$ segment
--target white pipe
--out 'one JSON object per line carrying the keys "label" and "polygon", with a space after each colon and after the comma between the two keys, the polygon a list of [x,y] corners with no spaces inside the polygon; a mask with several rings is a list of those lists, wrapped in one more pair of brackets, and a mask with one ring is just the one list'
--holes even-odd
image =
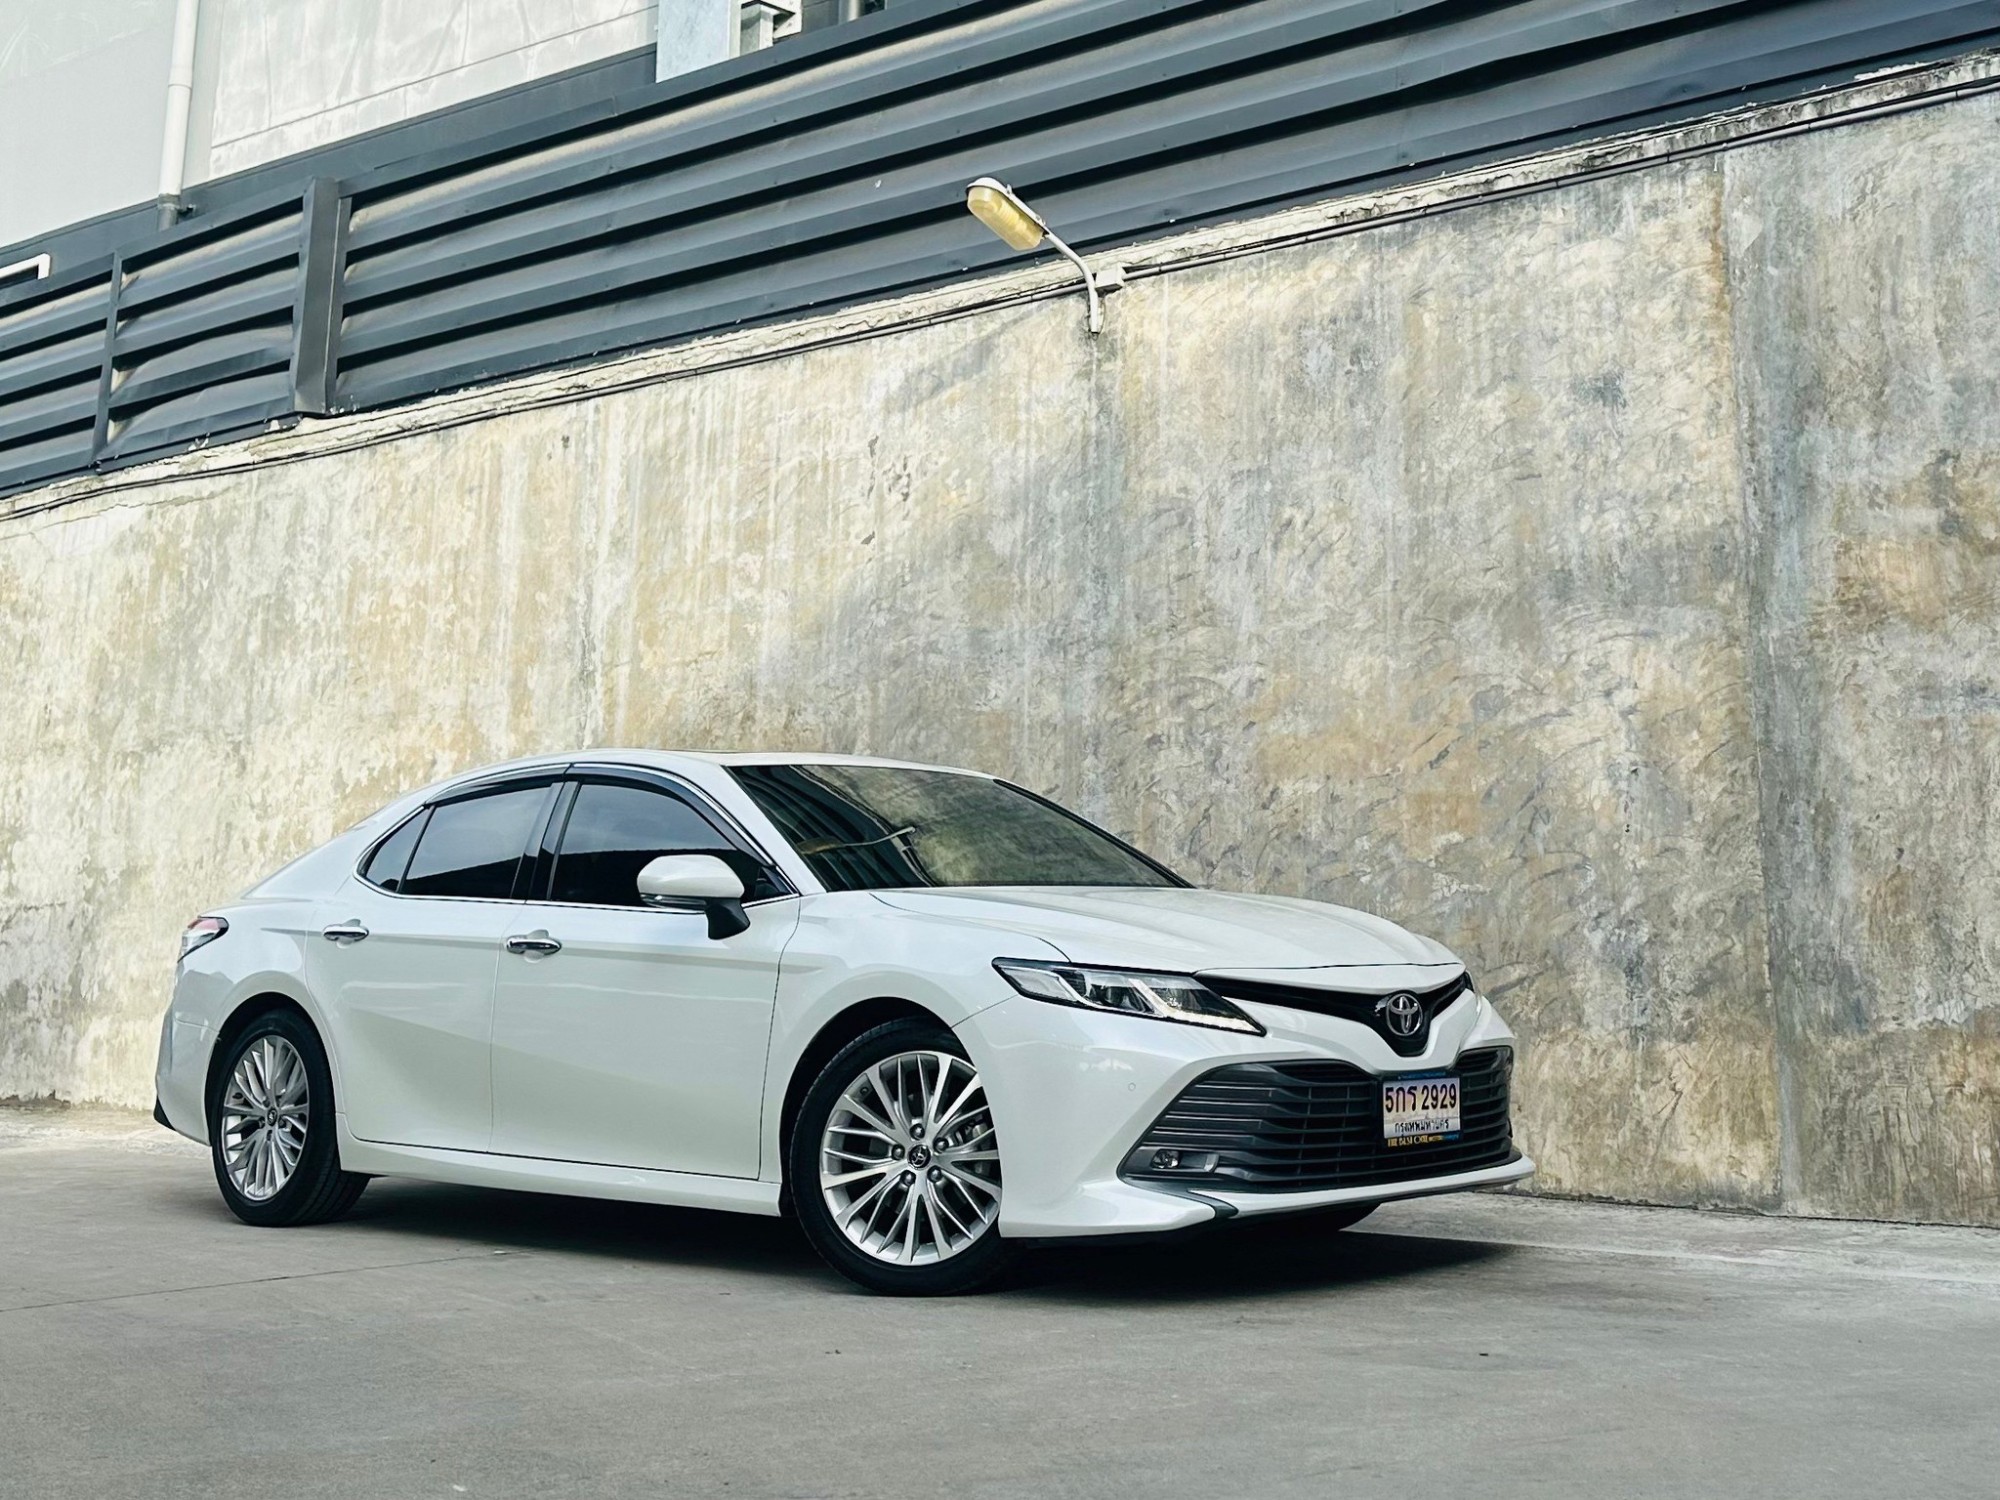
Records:
{"label": "white pipe", "polygon": [[188,135],[200,0],[177,0],[167,92],[158,199],[162,229],[178,222],[185,179]]}

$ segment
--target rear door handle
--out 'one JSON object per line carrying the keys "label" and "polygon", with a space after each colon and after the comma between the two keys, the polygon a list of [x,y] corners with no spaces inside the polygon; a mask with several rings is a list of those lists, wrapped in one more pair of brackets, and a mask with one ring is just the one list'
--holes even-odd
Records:
{"label": "rear door handle", "polygon": [[349,921],[328,926],[323,929],[323,937],[337,943],[363,940],[369,936],[369,929],[357,921]]}
{"label": "rear door handle", "polygon": [[508,951],[519,954],[551,954],[561,951],[562,943],[544,933],[509,936],[504,943]]}

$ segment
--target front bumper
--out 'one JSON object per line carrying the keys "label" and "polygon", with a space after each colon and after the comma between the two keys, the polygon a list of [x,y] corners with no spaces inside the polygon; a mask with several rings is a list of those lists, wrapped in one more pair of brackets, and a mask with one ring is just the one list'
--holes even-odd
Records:
{"label": "front bumper", "polygon": [[1271,1006],[1248,1007],[1269,1032],[1261,1038],[1188,1025],[1065,1008],[1020,996],[969,1017],[956,1029],[985,1081],[1003,1153],[1004,1188],[999,1228],[1008,1237],[1039,1239],[1170,1231],[1237,1214],[1267,1214],[1426,1195],[1518,1181],[1535,1169],[1525,1156],[1469,1171],[1441,1171],[1438,1176],[1307,1191],[1233,1191],[1126,1180],[1119,1170],[1149,1127],[1191,1082],[1219,1066],[1235,1063],[1318,1061],[1347,1063],[1374,1074],[1425,1072],[1448,1066],[1464,1051],[1513,1044],[1512,1033],[1482,998],[1470,995],[1437,1018],[1422,1055],[1401,1058],[1373,1030],[1358,1023]]}

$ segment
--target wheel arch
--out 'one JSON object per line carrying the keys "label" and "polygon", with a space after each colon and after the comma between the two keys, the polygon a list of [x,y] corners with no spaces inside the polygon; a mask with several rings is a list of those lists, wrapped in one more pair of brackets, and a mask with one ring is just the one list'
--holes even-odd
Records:
{"label": "wheel arch", "polygon": [[788,1079],[779,1120],[778,1141],[780,1157],[781,1209],[789,1212],[789,1174],[783,1169],[790,1152],[793,1133],[805,1096],[823,1069],[842,1048],[866,1033],[892,1021],[907,1019],[929,1022],[950,1031],[948,1024],[933,1010],[906,998],[884,995],[856,1002],[830,1017],[813,1036],[794,1063]]}
{"label": "wheel arch", "polygon": [[223,1063],[235,1041],[257,1020],[275,1011],[285,1011],[295,1014],[311,1029],[331,1067],[331,1052],[324,1032],[311,1012],[293,996],[278,990],[265,990],[246,996],[230,1012],[221,1024],[211,1047],[203,1084],[202,1102],[205,1126]]}

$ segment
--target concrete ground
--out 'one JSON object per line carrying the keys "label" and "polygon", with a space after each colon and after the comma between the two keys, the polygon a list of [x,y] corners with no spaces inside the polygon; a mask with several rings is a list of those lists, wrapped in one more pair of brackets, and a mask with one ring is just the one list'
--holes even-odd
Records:
{"label": "concrete ground", "polygon": [[0,1110],[0,1494],[11,1497],[832,1496],[1748,1496],[1995,1496],[2000,1481],[2000,1233],[1776,1220],[1480,1196],[1395,1205],[1349,1234],[1237,1233],[1182,1246],[1044,1255],[1012,1290],[973,1299],[901,1303],[852,1293],[781,1222],[378,1181],[349,1222],[305,1231],[252,1231],[221,1208],[203,1151],[129,1115]]}

